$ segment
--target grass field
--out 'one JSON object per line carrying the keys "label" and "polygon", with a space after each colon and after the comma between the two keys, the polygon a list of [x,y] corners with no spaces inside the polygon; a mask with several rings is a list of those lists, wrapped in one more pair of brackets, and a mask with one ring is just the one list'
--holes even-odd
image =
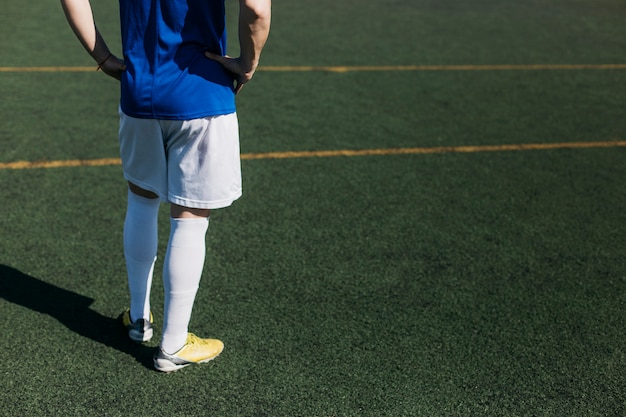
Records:
{"label": "grass field", "polygon": [[[626,4],[621,0],[275,0],[272,32],[258,73],[238,98],[243,153],[244,197],[229,209],[214,211],[207,237],[207,263],[190,328],[201,336],[222,338],[227,348],[216,361],[168,375],[153,371],[151,362],[162,321],[162,283],[156,278],[152,300],[158,335],[148,345],[131,345],[116,319],[128,302],[121,242],[126,193],[116,146],[118,85],[100,73],[69,30],[58,2],[32,1],[27,5],[4,1],[0,18],[0,202],[0,350],[0,416],[626,416],[626,45]],[[116,2],[93,1],[96,21],[114,51],[120,52]],[[169,222],[165,205],[160,218],[160,260],[164,257]],[[236,19],[236,2],[228,0],[231,28]],[[235,31],[231,30],[231,54],[237,55]]]}

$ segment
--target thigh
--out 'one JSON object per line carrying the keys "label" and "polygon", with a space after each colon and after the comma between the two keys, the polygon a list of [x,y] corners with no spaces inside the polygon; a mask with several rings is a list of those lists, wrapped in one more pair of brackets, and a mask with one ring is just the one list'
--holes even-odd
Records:
{"label": "thigh", "polygon": [[214,209],[228,206],[242,194],[240,156],[238,126],[236,114],[232,114],[185,121],[180,125],[175,133],[167,134],[168,184],[168,201],[184,207],[206,209]]}

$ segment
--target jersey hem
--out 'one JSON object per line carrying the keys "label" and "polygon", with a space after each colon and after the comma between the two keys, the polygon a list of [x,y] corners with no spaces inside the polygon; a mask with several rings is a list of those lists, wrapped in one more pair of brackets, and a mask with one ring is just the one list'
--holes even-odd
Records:
{"label": "jersey hem", "polygon": [[236,108],[234,107],[188,114],[179,114],[175,115],[163,113],[165,114],[154,112],[137,112],[129,111],[122,106],[120,106],[123,112],[128,116],[136,118],[163,120],[189,120],[215,116],[226,115],[231,114],[236,112]]}

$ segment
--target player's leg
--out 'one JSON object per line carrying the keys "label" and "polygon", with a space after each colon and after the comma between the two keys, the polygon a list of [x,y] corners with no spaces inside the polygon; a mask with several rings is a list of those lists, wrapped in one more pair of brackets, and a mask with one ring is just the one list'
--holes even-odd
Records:
{"label": "player's leg", "polygon": [[152,336],[152,319],[150,309],[150,293],[154,266],[157,253],[158,231],[158,214],[161,199],[157,193],[164,196],[167,191],[165,153],[163,147],[163,140],[158,122],[154,120],[131,118],[120,112],[120,151],[125,178],[129,181],[127,209],[124,225],[124,252],[127,268],[128,285],[130,297],[130,309],[122,315],[123,324],[128,328],[130,338],[138,342],[150,340]]}
{"label": "player's leg", "polygon": [[150,340],[152,336],[150,297],[153,275],[153,271],[156,259],[158,239],[158,215],[160,203],[158,196],[133,184],[129,183],[127,208],[123,232],[123,241],[124,253],[127,269],[127,273],[130,302],[129,316],[125,320],[125,324],[129,331],[129,337],[138,342]]}
{"label": "player's leg", "polygon": [[165,305],[163,331],[161,346],[155,357],[155,367],[162,371],[173,371],[190,364],[210,360],[221,352],[224,344],[214,339],[201,339],[187,331],[204,266],[206,249],[205,239],[209,223],[210,210],[228,206],[241,195],[241,179],[236,116],[209,118],[183,122],[168,144],[168,199],[171,203],[171,231],[165,259],[163,276],[165,293]]}
{"label": "player's leg", "polygon": [[194,302],[199,285],[204,265],[206,250],[205,238],[209,223],[210,210],[187,208],[173,204],[171,208],[170,229],[170,236],[165,257],[163,274],[165,297],[163,331],[161,347],[165,352],[172,353],[176,352],[185,345],[188,332],[188,326],[191,316]]}

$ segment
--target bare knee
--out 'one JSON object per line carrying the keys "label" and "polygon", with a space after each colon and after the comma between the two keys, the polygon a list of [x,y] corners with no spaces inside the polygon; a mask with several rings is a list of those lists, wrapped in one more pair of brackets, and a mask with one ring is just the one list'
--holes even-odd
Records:
{"label": "bare knee", "polygon": [[[205,209],[191,208],[178,205],[174,204],[171,204],[171,217],[176,218],[206,218],[210,216],[210,209]],[[152,191],[146,190],[128,181],[129,188],[131,192],[142,197],[150,199],[154,199],[158,198],[158,195]]]}
{"label": "bare knee", "polygon": [[210,210],[208,209],[189,208],[174,204],[171,205],[170,213],[172,218],[208,218],[210,215]]}
{"label": "bare knee", "polygon": [[158,195],[151,191],[147,190],[144,189],[130,182],[128,182],[129,188],[131,192],[142,197],[150,199],[154,199],[158,198]]}

